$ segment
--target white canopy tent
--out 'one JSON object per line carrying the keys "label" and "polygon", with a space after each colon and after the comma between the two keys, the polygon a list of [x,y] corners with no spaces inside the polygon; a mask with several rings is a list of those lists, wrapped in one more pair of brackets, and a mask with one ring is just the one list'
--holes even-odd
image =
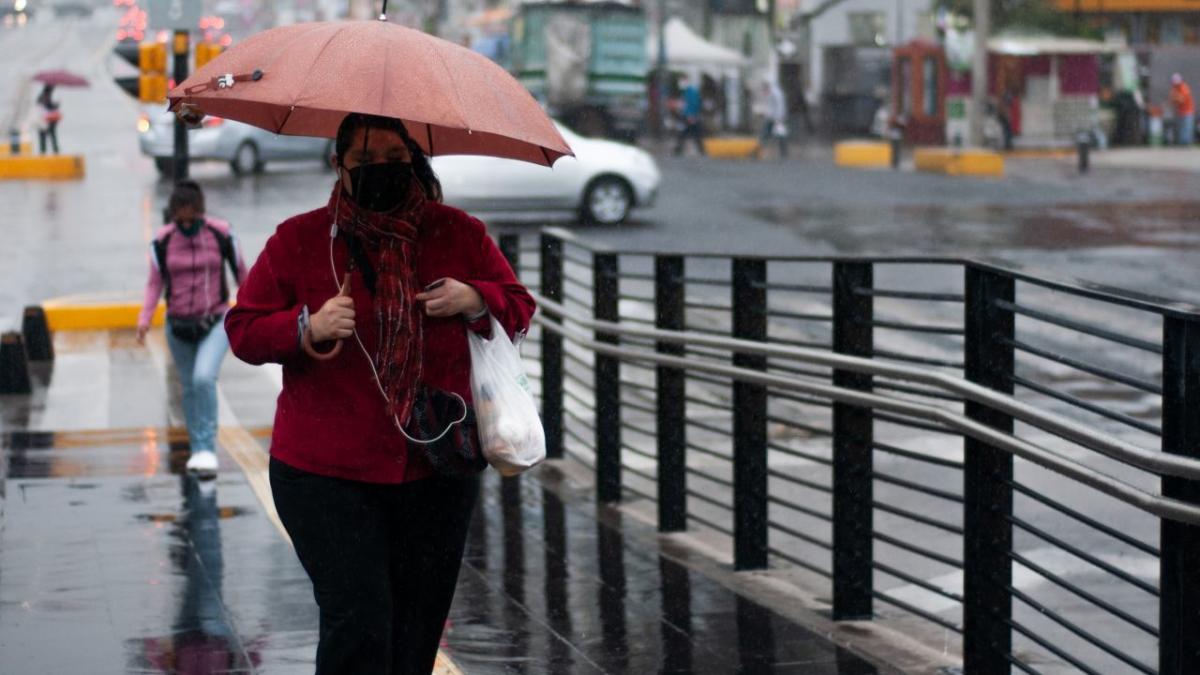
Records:
{"label": "white canopy tent", "polygon": [[[743,70],[751,65],[751,60],[735,50],[710,42],[693,31],[684,21],[677,17],[672,17],[666,21],[663,31],[666,50],[666,63],[668,70],[684,72],[697,81],[701,75],[707,75],[724,86],[726,102],[726,120],[731,127],[740,124],[741,110],[741,87]],[[647,53],[651,64],[656,64],[659,56],[658,35],[652,29],[647,40]]]}
{"label": "white canopy tent", "polygon": [[[669,18],[664,27],[667,63],[670,68],[696,74],[703,73],[718,79],[730,69],[737,69],[750,65],[750,59],[736,51],[708,41],[696,33],[677,17]],[[658,61],[658,37],[655,31],[651,30],[647,42],[647,52],[652,65]]]}

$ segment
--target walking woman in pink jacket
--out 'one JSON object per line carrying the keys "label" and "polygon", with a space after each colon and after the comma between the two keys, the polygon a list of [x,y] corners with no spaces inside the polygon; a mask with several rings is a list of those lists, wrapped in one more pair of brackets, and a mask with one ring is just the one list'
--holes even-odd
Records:
{"label": "walking woman in pink jacket", "polygon": [[184,409],[191,451],[186,469],[203,477],[214,477],[218,467],[215,451],[218,409],[216,383],[221,364],[230,347],[223,323],[231,291],[225,271],[227,265],[239,284],[245,277],[247,271],[236,240],[232,235],[228,223],[206,216],[204,196],[200,186],[191,180],[178,183],[170,196],[167,211],[171,220],[159,230],[151,244],[149,273],[144,302],[137,328],[138,342],[143,344],[160,297],[165,296],[167,305],[166,339],[182,383]]}

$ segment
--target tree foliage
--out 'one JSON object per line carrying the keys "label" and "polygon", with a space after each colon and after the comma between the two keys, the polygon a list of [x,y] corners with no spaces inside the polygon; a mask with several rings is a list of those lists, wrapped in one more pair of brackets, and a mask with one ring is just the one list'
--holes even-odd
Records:
{"label": "tree foliage", "polygon": [[[1060,11],[1053,0],[990,0],[993,30],[997,32],[1008,29],[1022,29],[1059,35],[1097,38],[1101,37],[1098,31],[1084,22],[1075,13]],[[938,7],[964,17],[973,18],[974,0],[939,0]]]}

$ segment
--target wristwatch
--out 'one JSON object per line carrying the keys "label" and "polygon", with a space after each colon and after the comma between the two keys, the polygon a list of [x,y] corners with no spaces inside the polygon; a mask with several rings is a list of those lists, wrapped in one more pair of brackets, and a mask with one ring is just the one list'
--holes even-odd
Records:
{"label": "wristwatch", "polygon": [[303,338],[306,332],[310,327],[310,314],[308,306],[304,305],[298,315],[297,320],[297,325],[298,329],[297,334],[297,341],[298,347],[303,347]]}

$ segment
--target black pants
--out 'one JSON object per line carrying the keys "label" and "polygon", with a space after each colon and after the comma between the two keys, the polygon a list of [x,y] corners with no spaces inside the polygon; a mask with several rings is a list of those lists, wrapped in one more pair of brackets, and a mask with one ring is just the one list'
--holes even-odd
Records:
{"label": "black pants", "polygon": [[479,489],[479,477],[461,480],[436,477],[399,485],[378,485],[325,477],[302,471],[271,458],[270,477],[275,505],[301,562],[312,581],[321,618],[316,672],[320,675],[362,675],[366,674],[427,675],[432,671],[445,622],[454,593],[469,524]]}
{"label": "black pants", "polygon": [[46,130],[39,129],[39,150],[40,154],[46,154],[47,148],[47,141],[49,141],[53,149],[53,154],[59,154],[59,149],[56,128],[58,123],[48,123]]}
{"label": "black pants", "polygon": [[689,139],[693,140],[701,156],[706,154],[703,142],[704,138],[704,132],[702,124],[699,120],[685,120],[684,125],[679,133],[674,150],[674,154],[678,156],[682,154],[684,150],[685,144]]}

